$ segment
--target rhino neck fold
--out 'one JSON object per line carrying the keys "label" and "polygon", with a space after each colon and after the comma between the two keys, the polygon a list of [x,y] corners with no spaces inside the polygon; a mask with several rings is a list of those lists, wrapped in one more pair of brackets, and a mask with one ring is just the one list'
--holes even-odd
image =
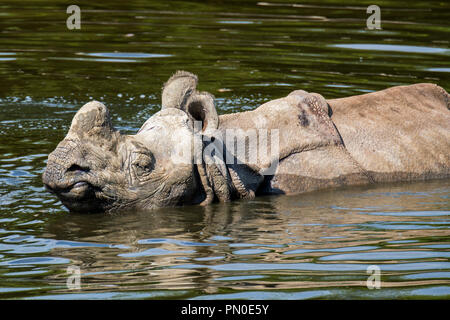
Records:
{"label": "rhino neck fold", "polygon": [[[200,203],[203,205],[209,204],[216,198],[222,202],[227,202],[236,199],[254,199],[256,191],[265,178],[260,174],[250,165],[243,163],[239,163],[234,155],[230,154],[221,140],[215,139],[213,143],[222,145],[223,152],[213,153],[205,152],[205,148],[210,144],[207,142],[203,144],[202,157],[202,162],[196,165],[200,180],[204,193],[204,200]],[[227,163],[228,159],[233,159],[233,163]]]}

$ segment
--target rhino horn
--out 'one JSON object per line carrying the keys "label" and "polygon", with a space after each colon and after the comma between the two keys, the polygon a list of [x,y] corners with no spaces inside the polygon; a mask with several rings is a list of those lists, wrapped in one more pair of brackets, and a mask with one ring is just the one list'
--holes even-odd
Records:
{"label": "rhino horn", "polygon": [[68,137],[72,136],[76,136],[80,138],[93,138],[97,140],[100,138],[102,140],[110,141],[113,136],[117,133],[112,124],[109,112],[105,105],[97,101],[91,101],[79,109],[73,119],[69,130]]}

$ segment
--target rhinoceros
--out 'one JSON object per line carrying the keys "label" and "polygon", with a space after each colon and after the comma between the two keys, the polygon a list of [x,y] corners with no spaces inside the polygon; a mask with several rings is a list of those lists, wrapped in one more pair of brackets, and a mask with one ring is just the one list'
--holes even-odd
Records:
{"label": "rhinoceros", "polygon": [[195,74],[178,70],[164,85],[162,93],[162,109],[147,120],[135,135],[123,135],[113,127],[108,110],[101,102],[92,101],[84,105],[75,115],[67,135],[49,155],[46,168],[43,174],[43,183],[49,191],[55,194],[70,211],[84,213],[129,210],[144,210],[168,206],[191,205],[207,205],[215,201],[227,202],[236,199],[251,199],[258,195],[271,194],[298,194],[320,189],[389,182],[449,178],[450,171],[450,95],[442,88],[434,84],[424,83],[389,88],[381,91],[343,98],[327,100],[320,94],[297,90],[284,97],[263,104],[254,110],[218,116],[212,94],[197,91],[198,79]]}

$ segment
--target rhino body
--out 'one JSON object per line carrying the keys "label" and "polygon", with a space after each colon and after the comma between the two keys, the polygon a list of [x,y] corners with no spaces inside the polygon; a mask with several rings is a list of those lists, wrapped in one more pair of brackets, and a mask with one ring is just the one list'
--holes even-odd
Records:
{"label": "rhino body", "polygon": [[[296,194],[325,188],[386,182],[450,178],[450,95],[442,88],[433,84],[419,84],[389,88],[378,92],[338,99],[326,100],[319,94],[297,90],[285,97],[268,102],[251,111],[218,116],[214,104],[214,99],[210,94],[197,91],[197,76],[187,72],[177,72],[164,86],[162,97],[162,109],[147,120],[136,135],[122,135],[112,126],[107,107],[96,101],[86,104],[77,112],[67,135],[50,155],[43,176],[43,181],[48,190],[56,194],[67,208],[76,212],[90,212],[124,210],[142,210],[168,206],[195,204],[206,205],[216,200],[251,199],[260,194]],[[258,141],[257,149],[252,149],[249,140]]]}

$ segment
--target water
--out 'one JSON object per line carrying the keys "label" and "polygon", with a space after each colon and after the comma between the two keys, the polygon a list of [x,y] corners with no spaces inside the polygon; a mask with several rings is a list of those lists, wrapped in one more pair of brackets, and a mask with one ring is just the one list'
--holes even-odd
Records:
{"label": "water", "polygon": [[[254,109],[263,102],[280,97],[300,88],[334,98],[375,91],[391,86],[433,81],[450,91],[449,31],[450,5],[444,2],[428,4],[403,1],[381,1],[383,30],[366,31],[366,4],[356,4],[351,1],[305,2],[298,4],[245,1],[210,2],[114,1],[93,4],[87,1],[78,1],[82,19],[81,30],[67,30],[65,6],[61,1],[33,1],[24,8],[23,2],[1,3],[0,67],[0,298],[115,299],[134,298],[251,299],[450,298],[450,184],[449,180],[330,190],[296,196],[276,196],[209,206],[162,209],[149,213],[130,212],[125,214],[88,216],[69,214],[56,198],[44,191],[40,177],[48,154],[64,136],[77,109],[92,98],[102,101],[110,108],[116,127],[125,133],[135,133],[145,120],[160,108],[161,86],[175,70],[183,69],[199,74],[200,89],[215,93],[219,114]],[[377,265],[381,271],[381,289],[369,290],[366,285],[367,267]],[[76,266],[81,270],[81,290],[69,290],[67,268]]]}

